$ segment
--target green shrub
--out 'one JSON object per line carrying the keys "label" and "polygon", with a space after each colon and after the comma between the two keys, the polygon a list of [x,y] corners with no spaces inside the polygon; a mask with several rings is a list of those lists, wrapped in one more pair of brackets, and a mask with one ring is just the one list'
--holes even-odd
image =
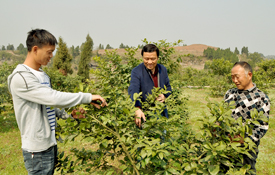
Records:
{"label": "green shrub", "polygon": [[66,76],[64,75],[58,70],[52,68],[44,67],[43,69],[51,79],[51,84],[53,89],[55,90],[67,92],[74,92],[74,89],[78,87],[81,82],[82,78],[76,75],[75,76],[69,75]]}
{"label": "green shrub", "polygon": [[[64,155],[64,152],[59,154],[59,161],[58,170],[64,173],[84,171],[88,173],[95,172],[99,174],[201,174],[235,174],[246,173],[250,167],[240,164],[242,158],[241,154],[247,154],[256,145],[248,138],[244,138],[244,144],[237,143],[239,138],[231,139],[228,134],[232,136],[238,135],[243,136],[247,133],[251,133],[250,124],[257,123],[257,119],[264,117],[252,111],[252,118],[246,121],[246,125],[242,125],[242,119],[236,120],[231,117],[231,111],[228,105],[224,103],[216,104],[209,103],[208,106],[212,115],[206,115],[193,125],[202,127],[195,133],[186,122],[188,118],[188,112],[185,103],[187,99],[181,97],[181,93],[182,82],[174,80],[170,82],[173,89],[173,94],[167,98],[165,104],[155,100],[158,95],[167,93],[164,89],[154,88],[152,93],[142,105],[147,118],[146,122],[142,124],[143,129],[137,128],[134,122],[135,107],[126,91],[129,85],[131,69],[137,65],[139,61],[133,57],[135,50],[130,50],[129,57],[128,64],[121,64],[122,58],[114,52],[107,52],[107,56],[105,60],[98,57],[93,58],[98,64],[98,70],[91,72],[96,76],[96,81],[92,81],[88,84],[80,85],[76,91],[89,92],[94,92],[102,95],[108,101],[108,107],[97,109],[90,105],[81,105],[87,112],[86,118],[79,121],[67,120],[64,126],[58,127],[57,134],[65,135],[65,142],[72,140],[81,135],[88,145],[84,147],[79,146],[70,150],[71,154]],[[161,113],[166,106],[169,113],[169,120],[161,115]],[[118,165],[114,165],[108,162],[112,160],[118,162]],[[140,94],[133,95],[135,100],[139,99]]]}
{"label": "green shrub", "polygon": [[8,90],[7,79],[9,75],[10,75],[17,65],[17,63],[13,64],[9,64],[6,62],[4,62],[0,67],[0,92],[1,96],[0,103],[0,113],[5,110],[5,107],[13,105],[12,104],[12,99],[11,95]]}

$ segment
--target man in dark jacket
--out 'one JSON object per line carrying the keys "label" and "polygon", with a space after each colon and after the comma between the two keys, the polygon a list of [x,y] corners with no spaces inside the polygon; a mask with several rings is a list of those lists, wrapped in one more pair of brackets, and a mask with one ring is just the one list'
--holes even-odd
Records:
{"label": "man in dark jacket", "polygon": [[[159,55],[159,49],[153,44],[149,44],[145,46],[144,46],[141,52],[141,54],[143,57],[143,63],[142,63],[133,69],[131,73],[131,78],[130,85],[128,89],[128,93],[133,101],[133,97],[134,93],[138,93],[142,92],[141,102],[142,101],[143,103],[146,99],[148,94],[151,94],[151,89],[152,91],[153,87],[157,87],[164,88],[165,85],[167,89],[167,91],[171,92],[171,88],[168,77],[167,70],[163,65],[157,63]],[[142,111],[142,106],[140,102],[141,101],[136,101],[136,102],[135,106],[138,108],[135,113],[136,119],[135,117],[135,122],[138,127],[142,126],[141,125],[141,119],[146,120],[144,113]],[[157,100],[164,103],[165,99],[172,93],[167,93],[169,94],[160,94]],[[164,116],[168,118],[168,113],[166,108],[163,113],[164,113]]]}

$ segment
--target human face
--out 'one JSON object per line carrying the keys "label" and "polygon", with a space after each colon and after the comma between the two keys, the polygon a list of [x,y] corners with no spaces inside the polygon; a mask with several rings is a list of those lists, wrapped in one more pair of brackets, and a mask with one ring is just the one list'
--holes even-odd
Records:
{"label": "human face", "polygon": [[239,90],[245,90],[249,89],[253,87],[252,78],[252,73],[250,72],[248,72],[247,76],[244,69],[244,68],[239,65],[238,65],[234,67],[233,67],[231,71],[231,76],[232,80],[235,84]]}
{"label": "human face", "polygon": [[143,58],[144,64],[146,68],[152,71],[153,74],[155,72],[155,68],[157,65],[158,58],[157,53],[156,51],[152,52],[143,52]]}
{"label": "human face", "polygon": [[36,63],[40,65],[44,65],[44,66],[48,64],[51,60],[52,56],[53,58],[53,53],[55,49],[55,45],[46,45],[42,46],[42,48],[40,48],[36,46],[33,47],[37,47],[36,50],[36,60],[35,58]]}

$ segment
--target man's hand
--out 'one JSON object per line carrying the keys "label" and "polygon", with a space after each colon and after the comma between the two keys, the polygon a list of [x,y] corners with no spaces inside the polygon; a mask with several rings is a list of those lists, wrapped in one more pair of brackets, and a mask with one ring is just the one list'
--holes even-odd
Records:
{"label": "man's hand", "polygon": [[[92,95],[92,102],[89,104],[91,104],[97,108],[100,109],[102,107],[108,106],[108,105],[105,99],[99,95]],[[102,104],[95,103],[98,101],[102,102],[100,103]]]}
{"label": "man's hand", "polygon": [[161,94],[157,97],[156,101],[157,100],[163,103],[165,101],[166,97],[162,94]]}
{"label": "man's hand", "polygon": [[[87,113],[84,109],[80,107],[79,109],[74,109],[71,114],[72,115],[74,119],[81,119],[86,117],[82,114],[86,114]],[[79,112],[81,114],[76,114]]]}
{"label": "man's hand", "polygon": [[142,109],[139,109],[135,111],[135,122],[136,124],[140,129],[141,125],[141,117],[145,123],[146,119],[144,113],[140,110]]}

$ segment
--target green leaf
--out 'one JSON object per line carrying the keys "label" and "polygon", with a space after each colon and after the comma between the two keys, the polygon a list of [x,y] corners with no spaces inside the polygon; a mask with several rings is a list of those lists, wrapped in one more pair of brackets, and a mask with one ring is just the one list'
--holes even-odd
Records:
{"label": "green leaf", "polygon": [[123,135],[121,138],[121,141],[125,142],[126,139]]}
{"label": "green leaf", "polygon": [[184,169],[187,171],[191,171],[191,166],[188,164]]}
{"label": "green leaf", "polygon": [[120,168],[122,171],[126,169],[128,167],[125,165],[121,165]]}
{"label": "green leaf", "polygon": [[213,155],[208,155],[203,159],[206,161],[208,161],[212,156]]}
{"label": "green leaf", "polygon": [[212,150],[212,149],[209,144],[204,144],[203,146],[208,150]]}
{"label": "green leaf", "polygon": [[152,149],[147,149],[147,156],[153,155],[152,154]]}
{"label": "green leaf", "polygon": [[60,153],[60,158],[63,158],[64,154],[64,151],[62,151],[61,155]]}
{"label": "green leaf", "polygon": [[152,157],[155,157],[156,153],[156,151],[152,151]]}
{"label": "green leaf", "polygon": [[236,150],[237,152],[239,148],[238,147],[242,145],[238,142],[232,142],[231,144],[232,148]]}
{"label": "green leaf", "polygon": [[217,175],[219,173],[220,169],[219,165],[209,165],[208,168],[209,173],[212,175]]}
{"label": "green leaf", "polygon": [[147,155],[145,150],[143,148],[141,151],[141,154],[140,154],[142,158],[145,158],[146,156]]}
{"label": "green leaf", "polygon": [[252,123],[256,125],[260,125],[261,124],[257,121],[251,121]]}
{"label": "green leaf", "polygon": [[216,117],[215,116],[211,116],[210,118],[209,116],[209,123],[212,124],[215,122],[216,122]]}
{"label": "green leaf", "polygon": [[173,168],[169,168],[167,171],[173,174],[181,174]]}
{"label": "green leaf", "polygon": [[104,139],[102,142],[102,144],[106,149],[108,146],[108,141]]}
{"label": "green leaf", "polygon": [[161,160],[163,159],[163,153],[161,152],[158,154]]}
{"label": "green leaf", "polygon": [[191,162],[191,165],[192,169],[197,168],[197,164],[193,162]]}
{"label": "green leaf", "polygon": [[110,170],[112,171],[109,171],[105,174],[108,175],[112,175],[114,171],[115,170]]}
{"label": "green leaf", "polygon": [[218,145],[216,148],[217,151],[222,151],[222,150],[226,149],[227,146],[226,145],[224,142],[225,141],[220,141],[219,147]]}
{"label": "green leaf", "polygon": [[150,161],[150,157],[149,157],[145,159],[145,163],[148,164]]}
{"label": "green leaf", "polygon": [[79,89],[82,93],[83,91],[83,84],[81,83],[79,83]]}

